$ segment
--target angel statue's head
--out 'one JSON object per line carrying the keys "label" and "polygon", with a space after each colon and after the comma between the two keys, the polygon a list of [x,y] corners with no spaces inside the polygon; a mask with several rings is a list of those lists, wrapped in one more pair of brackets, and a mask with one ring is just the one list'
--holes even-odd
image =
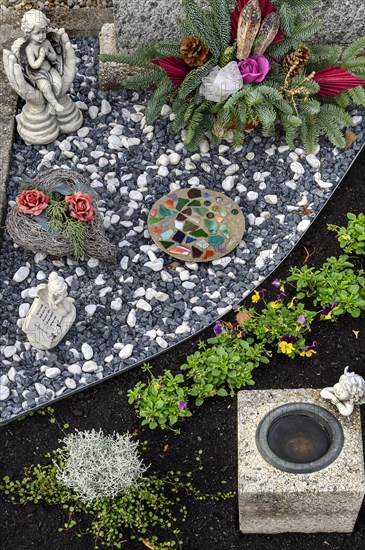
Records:
{"label": "angel statue's head", "polygon": [[44,35],[47,31],[47,28],[49,23],[49,19],[45,15],[44,13],[38,10],[32,9],[25,13],[21,21],[21,29],[24,33],[25,37],[30,37],[32,33],[36,30],[40,30],[44,32]]}

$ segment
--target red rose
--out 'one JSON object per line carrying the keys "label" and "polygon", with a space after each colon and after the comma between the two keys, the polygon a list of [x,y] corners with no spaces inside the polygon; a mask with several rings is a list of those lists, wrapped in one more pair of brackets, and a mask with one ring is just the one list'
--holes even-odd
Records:
{"label": "red rose", "polygon": [[78,220],[83,221],[90,221],[94,220],[94,214],[96,211],[92,204],[92,198],[90,194],[79,191],[69,196],[65,196],[65,202],[71,206],[70,216]]}
{"label": "red rose", "polygon": [[35,188],[31,190],[27,190],[23,191],[20,195],[16,197],[16,210],[21,213],[26,214],[37,216],[44,210],[47,208],[49,201],[49,197],[42,192]]}

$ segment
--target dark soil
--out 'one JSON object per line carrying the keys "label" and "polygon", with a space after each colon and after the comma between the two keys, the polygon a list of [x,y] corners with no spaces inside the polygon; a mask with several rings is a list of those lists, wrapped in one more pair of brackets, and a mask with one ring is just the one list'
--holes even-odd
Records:
{"label": "dark soil", "polygon": [[[205,492],[237,490],[237,461],[236,398],[212,398],[181,426],[181,435],[176,436],[168,430],[162,432],[141,429],[139,420],[127,402],[126,393],[139,379],[146,380],[146,375],[137,368],[53,405],[59,425],[69,424],[71,429],[103,429],[105,433],[138,431],[139,441],[149,441],[145,461],[151,464],[150,471],[163,472],[172,469],[184,471],[195,470],[197,465],[195,458],[199,448],[203,450],[201,462],[204,469],[193,474],[194,484]],[[315,550],[323,548],[356,550],[364,548],[365,534],[365,505],[362,509],[352,534],[317,534],[243,535],[239,532],[237,499],[216,502],[196,501],[191,496],[184,497],[188,512],[188,521],[181,525],[181,537],[187,550],[225,550],[294,548]],[[270,364],[254,371],[255,389],[312,387],[321,388],[336,383],[345,366],[365,377],[365,314],[357,320],[345,315],[337,323],[319,322],[313,328],[313,336],[319,345],[316,355],[309,359],[290,359],[275,354]],[[59,508],[43,505],[15,505],[2,501],[0,536],[2,550],[86,550],[94,548],[93,538],[87,535],[77,538],[74,530],[62,533],[57,532],[67,518]],[[305,259],[305,247],[312,254],[307,264],[319,267],[328,256],[341,254],[335,235],[327,230],[327,223],[346,225],[346,212],[359,213],[365,211],[365,148],[342,184],[295,249],[270,278],[287,278],[289,266],[301,266]],[[57,424],[51,424],[49,416],[35,415],[22,421],[16,421],[2,428],[0,450],[1,476],[7,475],[17,478],[25,465],[39,462],[44,454],[57,447],[63,434]],[[211,327],[200,335],[163,354],[153,362],[153,371],[158,373],[167,368],[177,371],[187,355],[194,350],[199,339],[209,337],[212,333]],[[144,545],[126,541],[125,550],[143,550]],[[357,340],[352,330],[359,331]],[[363,414],[363,434],[365,429]]]}

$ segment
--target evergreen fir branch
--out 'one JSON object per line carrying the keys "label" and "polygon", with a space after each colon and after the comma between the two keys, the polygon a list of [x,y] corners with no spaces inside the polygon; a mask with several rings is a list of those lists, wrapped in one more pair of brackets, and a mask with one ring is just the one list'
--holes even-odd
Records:
{"label": "evergreen fir branch", "polygon": [[264,84],[264,85],[259,86],[259,90],[266,100],[274,105],[276,109],[284,113],[289,114],[293,114],[293,109],[289,103],[284,99],[282,95],[278,90],[278,89],[268,85]]}
{"label": "evergreen fir branch", "polygon": [[[194,99],[191,99],[185,111],[184,118],[184,122],[186,125],[190,119],[192,115],[196,108]],[[181,101],[182,101],[180,97],[178,95],[178,99]],[[184,97],[184,101],[188,101],[185,99]]]}
{"label": "evergreen fir branch", "polygon": [[64,201],[64,197],[60,194],[61,200],[53,194],[53,195],[45,212],[50,226],[53,231],[52,225],[54,225],[55,230],[59,230],[68,218],[69,205]]}
{"label": "evergreen fir branch", "polygon": [[245,99],[252,87],[248,85],[248,86],[243,87],[242,89],[235,93],[229,98],[227,100],[225,103],[223,108],[226,110],[230,110],[236,103],[244,99]]}
{"label": "evergreen fir branch", "polygon": [[189,101],[186,99],[182,100],[177,96],[174,100],[172,107],[173,112],[175,116],[173,123],[173,130],[176,132],[180,130],[184,127],[185,121],[185,114],[189,104]]}
{"label": "evergreen fir branch", "polygon": [[194,132],[192,128],[190,135],[186,134],[185,143],[189,151],[193,151],[197,149],[206,132],[210,131],[212,127],[214,121],[214,117],[210,116],[209,114],[205,114],[199,113],[199,117],[196,117],[200,119],[198,123],[194,125]]}
{"label": "evergreen fir branch", "polygon": [[365,46],[365,36],[364,36],[362,37],[361,37],[356,40],[343,51],[342,56],[342,63],[345,63],[350,62],[356,57],[362,54],[364,54]]}
{"label": "evergreen fir branch", "polygon": [[305,102],[302,102],[299,106],[300,113],[304,115],[313,116],[317,114],[320,110],[321,106],[320,102],[314,99],[309,99]]}
{"label": "evergreen fir branch", "polygon": [[253,106],[258,105],[262,100],[262,95],[259,87],[252,87],[248,92],[247,94],[246,101],[248,105]]}
{"label": "evergreen fir branch", "polygon": [[177,18],[177,25],[182,39],[186,38],[190,35],[194,35],[195,29],[191,21],[185,16],[186,17],[181,17]]}
{"label": "evergreen fir branch", "polygon": [[[320,0],[290,0],[290,6],[294,13],[301,13],[313,8],[320,4]],[[288,0],[271,0],[272,5],[280,11],[283,4],[288,3]]]}
{"label": "evergreen fir branch", "polygon": [[214,20],[212,12],[203,9],[197,4],[195,0],[182,0],[182,6],[188,18],[191,22],[195,30],[193,34],[195,37],[201,39],[207,46],[214,56],[219,56],[221,52],[221,48],[218,31],[214,24]]}
{"label": "evergreen fir branch", "polygon": [[227,47],[219,58],[219,65],[220,67],[224,67],[226,65],[230,62],[236,59],[236,51],[237,47],[235,43],[233,46]]}
{"label": "evergreen fir branch", "polygon": [[355,104],[364,106],[365,108],[365,89],[361,86],[359,86],[348,90],[350,96],[352,100]]}
{"label": "evergreen fir branch", "polygon": [[299,128],[300,127],[291,125],[289,122],[285,122],[282,118],[282,123],[285,134],[286,141],[289,146],[289,147],[294,148],[294,142],[297,137],[298,137],[299,132]]}
{"label": "evergreen fir branch", "polygon": [[211,58],[209,61],[200,67],[191,71],[186,77],[183,82],[179,90],[179,97],[182,99],[186,98],[188,95],[199,87],[203,78],[207,76],[216,64],[217,62],[217,58]]}
{"label": "evergreen fir branch", "polygon": [[319,114],[332,120],[337,123],[339,127],[352,126],[352,119],[351,115],[344,110],[344,109],[337,105],[333,104],[323,104]]}
{"label": "evergreen fir branch", "polygon": [[85,255],[87,233],[88,231],[87,222],[83,222],[78,220],[73,220],[72,218],[68,218],[67,222],[64,224],[63,228],[62,233],[65,238],[70,241],[73,249],[73,253],[76,259],[79,259]]}
{"label": "evergreen fir branch", "polygon": [[[301,115],[302,120],[302,124],[300,128],[300,133],[303,145],[308,155],[309,154],[313,154],[317,146],[319,138],[319,128],[315,117],[302,112]],[[299,108],[300,111],[303,105],[302,104]]]}
{"label": "evergreen fir branch", "polygon": [[347,69],[351,72],[353,73],[355,69],[355,71],[360,73],[364,73],[365,71],[365,56],[360,56],[348,61],[340,63],[340,66]]}
{"label": "evergreen fir branch", "polygon": [[290,4],[287,2],[283,2],[280,8],[280,25],[283,31],[284,35],[289,37],[293,32],[295,21],[295,15]]}
{"label": "evergreen fir branch", "polygon": [[157,56],[156,55],[155,44],[150,44],[152,45],[147,45],[133,51],[133,52],[126,54],[103,54],[99,55],[99,59],[104,62],[111,62],[124,64],[145,68],[150,68],[151,64],[150,60]]}
{"label": "evergreen fir branch", "polygon": [[160,114],[163,105],[167,102],[169,98],[173,96],[175,89],[170,81],[167,77],[162,80],[160,84],[151,97],[147,105],[145,113],[147,123],[153,122]]}
{"label": "evergreen fir branch", "polygon": [[342,108],[345,108],[349,106],[351,102],[351,98],[347,90],[344,90],[344,91],[340,93],[335,96],[335,100],[336,104]]}
{"label": "evergreen fir branch", "polygon": [[230,24],[233,3],[232,0],[211,0],[212,7],[214,16],[215,26],[218,30],[220,38],[220,47],[222,51],[229,45],[230,39],[230,32],[231,22]]}
{"label": "evergreen fir branch", "polygon": [[152,87],[158,85],[161,81],[162,76],[163,78],[163,73],[159,70],[151,69],[153,70],[146,71],[130,76],[126,78],[121,82],[122,86],[128,89],[135,90],[146,90]]}
{"label": "evergreen fir branch", "polygon": [[233,139],[231,144],[233,148],[237,148],[241,146],[244,143],[245,135],[244,131],[240,131],[237,129],[234,133]]}
{"label": "evergreen fir branch", "polygon": [[299,24],[295,26],[295,29],[291,37],[292,42],[298,42],[300,45],[313,35],[319,31],[322,27],[322,22],[319,20],[314,20],[310,21],[304,21]]}
{"label": "evergreen fir branch", "polygon": [[180,48],[180,43],[178,42],[160,42],[155,44],[155,57],[161,58],[171,56],[181,57]]}
{"label": "evergreen fir branch", "polygon": [[261,104],[256,107],[257,114],[260,121],[262,125],[262,132],[265,137],[269,137],[270,136],[275,135],[275,123],[277,115],[275,110],[272,105],[268,104]]}
{"label": "evergreen fir branch", "polygon": [[281,121],[284,127],[285,126],[292,126],[293,128],[297,128],[301,126],[302,122],[302,120],[299,116],[293,115],[289,115],[283,114],[281,117]]}
{"label": "evergreen fir branch", "polygon": [[341,55],[342,50],[341,46],[335,44],[331,45],[327,44],[309,44],[310,55],[310,59],[307,66],[309,72],[314,70],[316,71],[329,66],[336,65]]}
{"label": "evergreen fir branch", "polygon": [[282,42],[272,45],[270,45],[266,52],[274,57],[281,59],[288,53],[296,49],[298,49],[293,45],[293,41],[289,39],[287,39]]}

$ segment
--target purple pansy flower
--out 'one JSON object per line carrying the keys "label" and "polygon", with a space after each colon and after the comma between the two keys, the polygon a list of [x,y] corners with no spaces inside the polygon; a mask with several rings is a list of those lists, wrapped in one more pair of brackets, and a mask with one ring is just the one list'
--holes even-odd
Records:
{"label": "purple pansy flower", "polygon": [[302,314],[300,315],[299,315],[296,322],[304,326],[306,326],[307,322],[306,324],[306,319],[304,315]]}
{"label": "purple pansy flower", "polygon": [[262,55],[256,55],[246,58],[248,59],[243,60],[238,63],[238,67],[242,76],[243,82],[249,84],[256,82],[262,82],[270,69],[270,64],[268,60]]}
{"label": "purple pansy flower", "polygon": [[178,408],[182,411],[183,411],[187,404],[187,402],[182,401],[178,403]]}
{"label": "purple pansy flower", "polygon": [[324,315],[327,315],[336,308],[338,304],[337,300],[336,302],[335,300],[331,306],[327,306],[320,312]]}
{"label": "purple pansy flower", "polygon": [[243,329],[241,332],[241,337],[243,338],[247,336],[247,334]]}
{"label": "purple pansy flower", "polygon": [[286,297],[286,294],[284,292],[280,292],[277,297],[277,299],[282,300]]}
{"label": "purple pansy flower", "polygon": [[237,304],[233,304],[232,309],[235,311],[239,309],[239,306]]}
{"label": "purple pansy flower", "polygon": [[297,342],[297,337],[293,336],[288,335],[290,334],[285,334],[280,338],[279,342],[283,342],[282,341],[293,344]]}
{"label": "purple pansy flower", "polygon": [[223,326],[221,321],[216,321],[216,323],[214,329],[213,329],[215,334],[218,335],[224,332]]}
{"label": "purple pansy flower", "polygon": [[281,285],[280,286],[280,281],[277,279],[275,279],[271,284],[277,288],[278,289],[279,289]]}
{"label": "purple pansy flower", "polygon": [[263,289],[261,289],[258,293],[261,299],[263,299],[267,291],[264,287]]}

